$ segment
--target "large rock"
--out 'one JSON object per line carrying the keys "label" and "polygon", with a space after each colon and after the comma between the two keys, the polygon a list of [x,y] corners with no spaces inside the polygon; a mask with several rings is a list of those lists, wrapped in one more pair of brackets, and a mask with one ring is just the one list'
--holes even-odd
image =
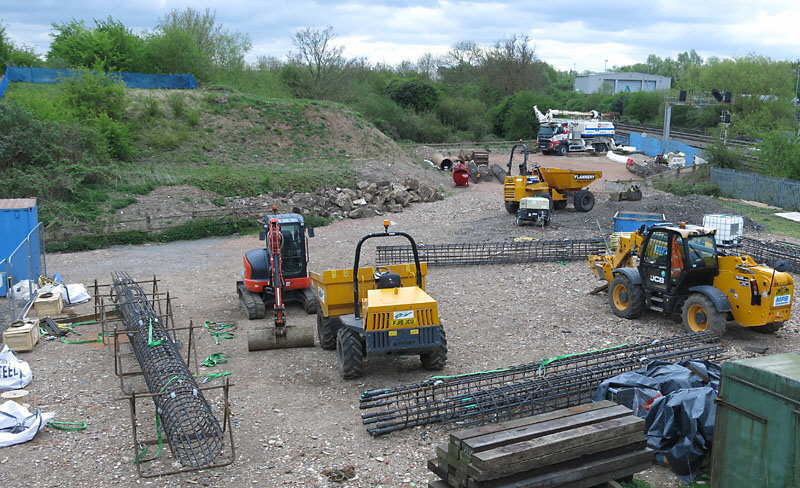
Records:
{"label": "large rock", "polygon": [[363,191],[367,189],[371,184],[370,182],[363,180],[361,181],[359,181],[356,186],[357,186],[358,189]]}
{"label": "large rock", "polygon": [[437,195],[436,189],[430,186],[421,183],[417,193],[421,201],[425,202],[429,202],[438,200]]}
{"label": "large rock", "polygon": [[374,216],[379,214],[373,208],[365,206],[361,206],[349,212],[348,215],[349,218],[354,219],[370,217]]}
{"label": "large rock", "polygon": [[403,211],[403,206],[397,203],[390,203],[386,205],[385,205],[384,209],[389,212],[394,213],[398,213]]}
{"label": "large rock", "polygon": [[414,191],[418,189],[419,187],[419,181],[414,178],[410,177],[406,177],[403,182],[403,185],[405,185],[409,191]]}
{"label": "large rock", "polygon": [[397,192],[393,195],[395,201],[399,204],[405,207],[409,205],[411,201],[411,194],[405,190]]}
{"label": "large rock", "polygon": [[352,197],[344,193],[339,193],[336,197],[334,202],[336,206],[346,211],[351,210],[353,206],[353,202]]}

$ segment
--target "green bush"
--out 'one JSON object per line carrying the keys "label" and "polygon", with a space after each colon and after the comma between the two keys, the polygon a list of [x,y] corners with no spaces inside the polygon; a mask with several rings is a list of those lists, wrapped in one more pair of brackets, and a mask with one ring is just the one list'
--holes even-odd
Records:
{"label": "green bush", "polygon": [[415,79],[397,79],[390,82],[386,89],[387,95],[395,102],[404,107],[411,108],[417,112],[424,112],[435,108],[439,100],[439,93],[435,85],[431,82]]}
{"label": "green bush", "polygon": [[109,154],[115,158],[122,160],[130,160],[134,156],[135,152],[132,142],[132,138],[128,126],[111,118],[105,114],[100,114],[92,123],[103,137],[106,142]]}
{"label": "green bush", "polygon": [[488,124],[485,119],[487,109],[484,103],[477,99],[447,97],[443,97],[440,102],[436,110],[438,117],[443,124],[452,128],[457,131],[466,132],[465,137],[477,140],[483,139],[488,132]]}
{"label": "green bush", "polygon": [[663,97],[663,93],[659,92],[638,92],[625,96],[624,101],[623,116],[632,121],[640,123],[650,123],[657,122],[661,113],[660,109]]}
{"label": "green bush", "polygon": [[199,124],[200,118],[200,114],[199,110],[193,109],[191,110],[187,110],[185,115],[187,123],[191,126],[195,127]]}
{"label": "green bush", "polygon": [[680,196],[685,196],[695,194],[714,196],[721,196],[720,188],[715,183],[692,181],[684,181],[679,179],[677,180],[658,180],[655,185],[659,190],[665,191]]}
{"label": "green bush", "polygon": [[94,73],[87,71],[80,75],[63,80],[62,89],[66,104],[71,107],[80,119],[92,119],[104,114],[115,120],[120,120],[124,115],[127,104],[127,99],[124,85],[120,80],[102,73]]}
{"label": "green bush", "polygon": [[704,156],[710,164],[723,168],[732,169],[736,169],[742,166],[742,158],[740,154],[719,142],[704,149]]}
{"label": "green bush", "polygon": [[[101,134],[89,127],[67,122],[55,122],[39,120],[29,112],[10,102],[0,102],[0,169],[16,167],[27,170],[28,168],[62,164],[64,161],[71,162],[77,161],[90,162],[101,160],[108,157],[107,147]],[[5,173],[0,180],[8,179]]]}
{"label": "green bush", "polygon": [[187,110],[187,105],[184,94],[178,93],[170,93],[167,97],[167,102],[171,109],[173,114],[173,118],[184,118],[186,114]]}
{"label": "green bush", "polygon": [[759,152],[759,158],[766,163],[771,175],[781,177],[800,180],[800,143],[792,132],[785,131],[772,131],[765,136],[763,141],[758,144]]}
{"label": "green bush", "polygon": [[156,97],[148,96],[142,100],[142,110],[141,114],[143,118],[147,120],[156,118],[160,118],[164,116],[164,113],[161,107],[160,101]]}

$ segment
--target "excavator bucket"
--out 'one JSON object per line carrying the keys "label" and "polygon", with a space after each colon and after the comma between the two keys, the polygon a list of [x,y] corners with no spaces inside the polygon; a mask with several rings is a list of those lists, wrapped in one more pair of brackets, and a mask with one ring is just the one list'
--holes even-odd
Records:
{"label": "excavator bucket", "polygon": [[303,347],[314,347],[315,343],[314,338],[315,333],[312,326],[302,326],[288,325],[281,328],[285,331],[282,335],[275,326],[253,328],[247,331],[248,351],[253,351]]}

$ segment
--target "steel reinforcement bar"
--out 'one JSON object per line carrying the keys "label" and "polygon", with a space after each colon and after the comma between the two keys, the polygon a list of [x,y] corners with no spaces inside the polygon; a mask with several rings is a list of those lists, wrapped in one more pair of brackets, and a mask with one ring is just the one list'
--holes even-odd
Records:
{"label": "steel reinforcement bar", "polygon": [[[606,252],[606,246],[603,239],[598,238],[582,239],[543,240],[535,241],[474,243],[418,244],[419,258],[430,266],[448,266],[469,265],[566,261],[583,259],[592,254],[600,254]],[[414,261],[410,245],[376,246],[376,260],[379,265],[400,264]]]}
{"label": "steel reinforcement bar", "polygon": [[557,357],[504,369],[449,377],[435,377],[420,383],[393,388],[365,391],[361,396],[361,408],[374,411],[362,414],[362,420],[371,434],[376,436],[419,425],[456,422],[460,427],[549,411],[586,402],[601,382],[618,374],[633,370],[653,360],[676,361],[687,359],[714,359],[723,351],[715,334],[701,333],[630,345],[623,345],[585,353]]}
{"label": "steel reinforcement bar", "polygon": [[766,242],[750,238],[744,237],[741,240],[740,247],[736,248],[739,253],[750,255],[756,262],[765,263],[771,266],[776,265],[778,261],[785,261],[788,266],[788,270],[794,273],[800,273],[800,246],[790,243],[782,241]]}
{"label": "steel reinforcement bar", "polygon": [[180,354],[176,343],[161,323],[158,316],[144,291],[127,273],[115,271],[112,275],[114,297],[127,332],[132,349],[139,363],[146,383],[155,403],[157,419],[156,425],[163,429],[173,455],[183,466],[196,467],[211,465],[223,451],[223,433],[219,423],[189,369]]}

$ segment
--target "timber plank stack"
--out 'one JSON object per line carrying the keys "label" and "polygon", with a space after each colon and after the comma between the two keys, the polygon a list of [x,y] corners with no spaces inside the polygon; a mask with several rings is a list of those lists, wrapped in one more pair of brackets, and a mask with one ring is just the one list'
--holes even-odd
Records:
{"label": "timber plank stack", "polygon": [[485,425],[452,433],[446,446],[436,447],[436,458],[428,460],[428,469],[441,479],[429,483],[429,488],[588,488],[613,480],[630,478],[634,474],[651,466],[654,457],[653,451],[646,448],[644,419],[636,417],[630,409],[610,401],[601,401],[501,423]]}

